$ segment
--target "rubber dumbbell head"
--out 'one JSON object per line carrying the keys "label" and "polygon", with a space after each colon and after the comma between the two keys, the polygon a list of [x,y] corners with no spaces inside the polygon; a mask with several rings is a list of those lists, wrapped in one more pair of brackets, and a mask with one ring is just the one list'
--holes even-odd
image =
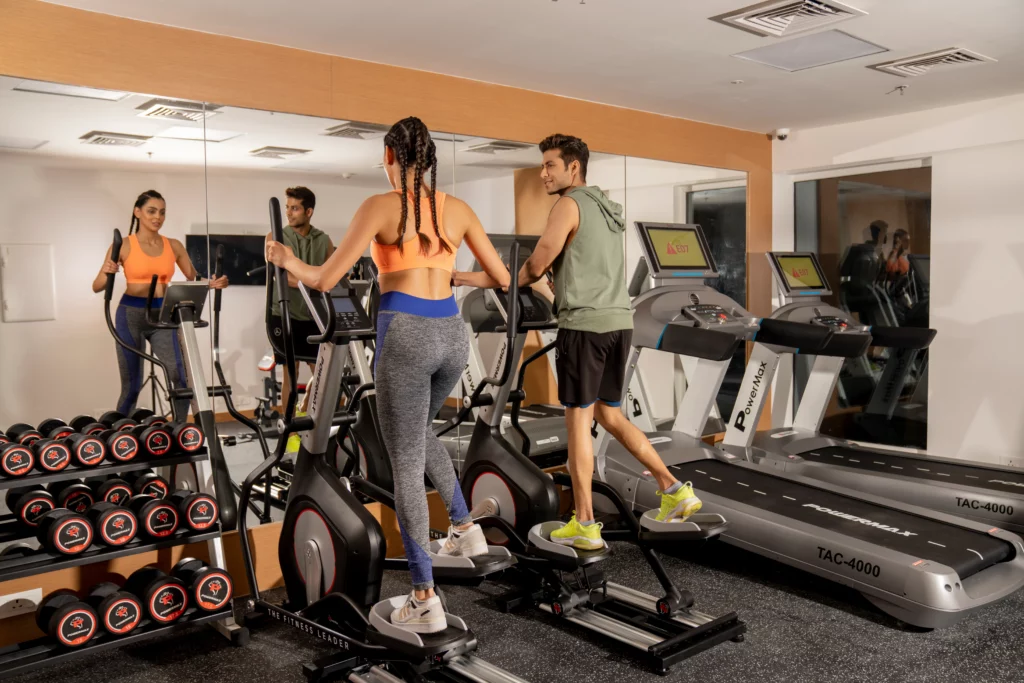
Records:
{"label": "rubber dumbbell head", "polygon": [[0,431],[0,445],[7,443],[10,443],[10,440],[3,431]]}
{"label": "rubber dumbbell head", "polygon": [[21,523],[33,528],[37,527],[40,517],[56,508],[56,504],[53,495],[40,485],[30,487],[22,487],[8,490],[5,499],[6,506]]}
{"label": "rubber dumbbell head", "polygon": [[73,591],[62,589],[46,596],[37,609],[36,614],[36,622],[40,629],[66,647],[79,647],[85,645],[96,635],[98,619],[95,610],[88,604],[80,599]]}
{"label": "rubber dumbbell head", "polygon": [[115,636],[123,636],[135,630],[142,621],[143,613],[142,604],[138,597],[122,589],[117,583],[105,582],[92,587],[85,601],[96,611],[100,623],[107,632]]}
{"label": "rubber dumbbell head", "polygon": [[99,417],[98,421],[110,427],[116,422],[127,418],[127,416],[117,411],[107,411]]}
{"label": "rubber dumbbell head", "polygon": [[118,477],[111,477],[104,480],[87,480],[86,483],[92,487],[95,493],[96,502],[107,502],[116,505],[125,505],[135,493],[130,483]]}
{"label": "rubber dumbbell head", "polygon": [[62,420],[55,418],[50,418],[40,423],[37,428],[37,431],[42,434],[44,438],[56,440],[63,439],[76,431]]}
{"label": "rubber dumbbell head", "polygon": [[29,446],[11,442],[0,445],[0,476],[7,478],[18,478],[27,475],[35,465],[35,456]]}
{"label": "rubber dumbbell head", "polygon": [[30,425],[22,423],[18,423],[9,427],[6,431],[8,438],[13,442],[19,443],[23,445],[28,445],[33,442],[42,438],[42,434]]}
{"label": "rubber dumbbell head", "polygon": [[182,521],[193,531],[199,532],[208,530],[217,523],[219,516],[219,507],[215,498],[209,494],[187,490],[178,490],[171,495],[170,500],[178,509]]}
{"label": "rubber dumbbell head", "polygon": [[169,576],[156,567],[145,567],[133,573],[125,583],[124,590],[140,599],[148,617],[161,624],[167,624],[179,620],[189,606],[188,590],[180,579]]}
{"label": "rubber dumbbell head", "polygon": [[185,558],[178,562],[172,570],[171,574],[182,581],[189,590],[190,600],[200,609],[207,612],[216,612],[222,610],[229,604],[233,594],[233,582],[227,571],[209,566],[203,561],[193,558]]}
{"label": "rubber dumbbell head", "polygon": [[173,490],[167,480],[151,471],[146,471],[127,475],[127,480],[131,483],[133,490],[136,495],[147,495],[159,498],[167,498]]}
{"label": "rubber dumbbell head", "polygon": [[116,431],[120,431],[129,432],[140,423],[130,418],[126,418],[113,422],[110,426],[110,428]]}
{"label": "rubber dumbbell head", "polygon": [[51,483],[47,488],[54,497],[57,508],[64,508],[82,514],[97,501],[92,488],[80,481],[64,481]]}
{"label": "rubber dumbbell head", "polygon": [[105,430],[95,436],[103,441],[107,449],[107,454],[110,459],[117,462],[128,462],[134,459],[140,453],[140,445],[138,439],[134,434],[122,432],[118,432],[114,430]]}
{"label": "rubber dumbbell head", "polygon": [[149,426],[161,424],[168,424],[167,418],[161,415],[151,415],[139,421],[143,425]]}
{"label": "rubber dumbbell head", "polygon": [[41,516],[37,528],[37,538],[46,550],[62,555],[77,555],[88,549],[92,543],[93,537],[93,529],[88,519],[82,515],[60,507]]}
{"label": "rubber dumbbell head", "polygon": [[86,425],[83,429],[79,430],[79,433],[90,436],[94,436],[100,434],[109,429],[108,426],[100,422],[95,422]]}
{"label": "rubber dumbbell head", "polygon": [[139,525],[146,535],[155,539],[161,539],[170,537],[178,530],[180,522],[180,516],[174,505],[165,500],[146,495],[136,495],[129,501],[127,507],[133,511],[139,521]]}
{"label": "rubber dumbbell head", "polygon": [[62,441],[47,438],[37,441],[31,445],[36,459],[36,468],[40,471],[48,473],[54,473],[62,471],[68,467],[72,461],[71,449]]}
{"label": "rubber dumbbell head", "polygon": [[85,467],[94,467],[100,465],[106,457],[107,451],[104,442],[95,436],[77,433],[68,437],[64,442],[71,450],[73,458],[78,465]]}
{"label": "rubber dumbbell head", "polygon": [[139,408],[132,412],[132,413],[129,417],[139,423],[140,423],[147,418],[154,416],[156,414],[152,410],[143,408]]}
{"label": "rubber dumbbell head", "polygon": [[36,549],[26,543],[13,543],[0,550],[0,562],[6,559],[18,558],[22,558],[30,556],[36,553]]}
{"label": "rubber dumbbell head", "polygon": [[139,524],[136,517],[132,510],[106,502],[98,502],[89,508],[86,514],[93,527],[97,540],[105,545],[112,547],[119,547],[130,543],[137,536]]}
{"label": "rubber dumbbell head", "polygon": [[132,428],[131,433],[137,437],[144,451],[153,456],[162,456],[168,454],[171,450],[173,444],[170,433],[164,424],[156,424],[154,425],[138,425]]}
{"label": "rubber dumbbell head", "polygon": [[84,433],[84,428],[92,424],[97,423],[97,421],[94,417],[87,415],[78,415],[67,424],[76,432]]}
{"label": "rubber dumbbell head", "polygon": [[193,453],[201,449],[205,442],[205,438],[202,431],[196,425],[187,423],[180,423],[172,427],[171,432],[171,436],[177,448],[184,453]]}

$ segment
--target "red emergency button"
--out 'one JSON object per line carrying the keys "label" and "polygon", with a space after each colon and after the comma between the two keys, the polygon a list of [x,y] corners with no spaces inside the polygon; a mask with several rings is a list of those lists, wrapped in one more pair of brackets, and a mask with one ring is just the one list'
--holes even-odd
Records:
{"label": "red emergency button", "polygon": [[727,318],[726,314],[722,313],[718,314],[718,317],[723,320],[727,319]]}

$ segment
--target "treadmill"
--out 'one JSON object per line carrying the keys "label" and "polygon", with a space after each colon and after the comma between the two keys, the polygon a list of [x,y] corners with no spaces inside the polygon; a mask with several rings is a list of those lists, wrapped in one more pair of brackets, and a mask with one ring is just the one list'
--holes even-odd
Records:
{"label": "treadmill", "polygon": [[[1024,543],[1016,534],[988,525],[913,506],[790,473],[705,444],[700,437],[733,353],[745,341],[766,336],[784,340],[795,329],[789,320],[759,319],[703,282],[719,275],[700,226],[638,222],[635,226],[656,286],[634,301],[634,347],[627,365],[627,379],[644,348],[692,356],[699,359],[676,422],[678,430],[647,433],[651,443],[678,479],[692,482],[704,504],[702,511],[721,514],[730,526],[720,537],[723,541],[856,589],[878,608],[902,621],[923,628],[949,627],[971,612],[1007,596],[1024,586]],[[595,446],[597,476],[614,486],[638,512],[658,508],[657,483],[628,452],[599,429]],[[835,327],[816,323],[814,346],[826,346],[835,336]],[[757,420],[744,414],[744,427],[754,429]],[[762,377],[753,397],[768,388]],[[737,410],[745,410],[743,392]]]}
{"label": "treadmill", "polygon": [[[728,425],[723,447],[728,451],[771,468],[778,468],[848,489],[886,497],[1020,533],[1024,532],[1024,474],[1019,469],[868,446],[818,433],[844,359],[860,353],[870,344],[884,344],[899,335],[904,346],[924,347],[935,333],[927,328],[866,328],[850,318],[848,314],[821,301],[831,291],[815,254],[772,252],[767,255],[785,305],[773,313],[770,319],[788,324],[789,339],[758,336],[741,387],[741,396],[750,396]],[[758,433],[754,428],[767,400],[764,388],[770,386],[783,354],[816,353],[814,364],[791,426]],[[833,340],[823,348],[811,349],[814,336],[821,327],[833,328]],[[886,386],[885,377],[899,385],[899,375],[905,368],[890,373],[888,365],[880,386]],[[776,400],[776,409],[785,407],[786,400]]]}

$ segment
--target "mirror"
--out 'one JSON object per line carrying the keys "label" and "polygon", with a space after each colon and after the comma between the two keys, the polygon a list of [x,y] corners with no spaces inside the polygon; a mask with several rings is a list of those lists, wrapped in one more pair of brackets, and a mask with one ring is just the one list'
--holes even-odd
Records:
{"label": "mirror", "polygon": [[[206,244],[207,222],[204,140],[207,117],[214,115],[203,103],[175,100],[147,94],[100,90],[0,76],[0,212],[3,311],[0,334],[0,430],[14,423],[36,425],[50,417],[68,421],[81,413],[96,417],[115,408],[129,415],[135,407],[170,412],[164,392],[167,378],[150,364],[117,348],[104,320],[102,293],[94,293],[93,287],[116,227],[129,245],[135,199],[148,190],[156,190],[165,200],[143,199],[143,250],[154,258],[140,263],[132,272],[141,283],[129,285],[129,294],[146,295],[146,269],[173,268],[174,257],[162,264],[167,245],[159,236],[180,242]],[[144,298],[124,299],[126,284],[124,271],[116,276],[111,311],[115,325],[138,344],[141,334],[169,367],[173,378],[183,378],[181,352],[174,331],[144,329]],[[173,280],[183,279],[181,256]]]}

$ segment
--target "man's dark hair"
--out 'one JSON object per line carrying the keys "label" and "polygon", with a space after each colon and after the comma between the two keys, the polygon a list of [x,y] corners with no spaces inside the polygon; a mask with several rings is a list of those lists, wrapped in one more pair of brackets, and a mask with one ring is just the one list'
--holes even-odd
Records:
{"label": "man's dark hair", "polygon": [[562,160],[567,168],[574,161],[579,161],[581,180],[586,180],[589,157],[589,149],[585,142],[576,137],[559,134],[554,134],[544,139],[539,146],[541,153],[555,149],[559,150]]}
{"label": "man's dark hair", "polygon": [[295,199],[301,203],[304,209],[315,209],[316,199],[315,194],[309,189],[303,186],[297,186],[286,189],[286,196],[290,198]]}
{"label": "man's dark hair", "polygon": [[877,220],[872,222],[869,227],[872,240],[877,242],[882,231],[888,228],[888,223],[883,220]]}

